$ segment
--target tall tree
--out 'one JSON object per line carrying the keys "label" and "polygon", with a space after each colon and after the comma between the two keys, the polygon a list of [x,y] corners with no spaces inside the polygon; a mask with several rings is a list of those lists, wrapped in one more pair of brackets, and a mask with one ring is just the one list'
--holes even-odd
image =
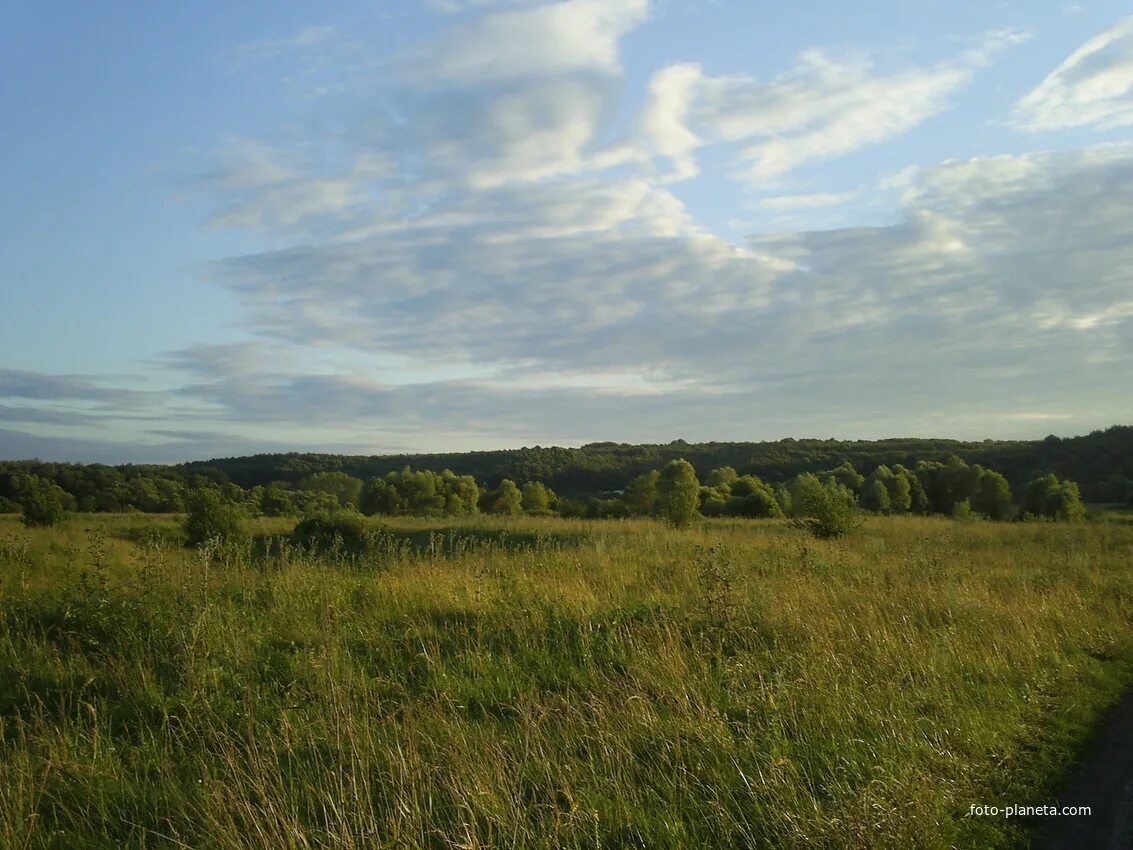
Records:
{"label": "tall tree", "polygon": [[655,510],[657,495],[658,470],[652,470],[647,473],[636,477],[629,482],[623,493],[623,500],[631,513],[637,515],[651,515]]}
{"label": "tall tree", "polygon": [[904,514],[909,512],[913,506],[912,482],[915,481],[915,477],[901,466],[895,467],[891,476],[886,482],[889,490],[890,512],[896,514]]}
{"label": "tall tree", "polygon": [[1010,515],[1012,502],[1012,496],[1010,486],[1006,478],[999,473],[992,470],[982,469],[971,499],[971,506],[973,510],[993,520],[1004,520]]}
{"label": "tall tree", "polygon": [[522,493],[512,479],[504,479],[496,490],[491,496],[490,505],[490,512],[495,514],[508,515],[518,515],[522,509]]}
{"label": "tall tree", "polygon": [[539,481],[529,481],[522,487],[521,502],[524,513],[541,515],[550,513],[551,495],[545,486]]}
{"label": "tall tree", "polygon": [[1026,485],[1022,502],[1023,513],[1038,517],[1045,515],[1045,507],[1047,495],[1057,489],[1060,483],[1058,477],[1051,472],[1043,476],[1033,479]]}
{"label": "tall tree", "polygon": [[691,464],[682,459],[676,459],[669,462],[660,472],[657,484],[657,508],[659,515],[678,527],[689,524],[697,515],[700,495],[700,485],[695,471]]}
{"label": "tall tree", "polygon": [[862,505],[865,509],[879,513],[889,513],[891,504],[887,479],[874,477],[864,486],[861,499]]}

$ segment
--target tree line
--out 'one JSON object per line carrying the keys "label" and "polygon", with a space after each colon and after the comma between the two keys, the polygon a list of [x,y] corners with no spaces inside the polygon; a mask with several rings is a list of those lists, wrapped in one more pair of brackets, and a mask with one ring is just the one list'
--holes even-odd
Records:
{"label": "tree line", "polygon": [[717,442],[693,443],[677,440],[664,444],[642,445],[602,442],[574,448],[534,446],[508,450],[454,453],[363,456],[293,453],[229,458],[182,465],[183,472],[222,476],[246,488],[282,480],[294,485],[316,472],[339,471],[364,480],[406,468],[454,471],[496,487],[504,478],[519,482],[536,480],[570,498],[583,500],[622,489],[627,481],[676,459],[688,460],[703,480],[714,469],[731,465],[742,475],[751,474],[769,482],[784,483],[805,472],[820,473],[846,460],[858,470],[871,470],[880,465],[913,467],[919,461],[947,462],[952,455],[1001,473],[1018,492],[1030,481],[1048,473],[1079,482],[1085,501],[1133,504],[1133,426],[1116,426],[1083,436],[1024,441],[970,441],[901,438],[880,440],[787,439],[761,442]]}
{"label": "tree line", "polygon": [[[911,466],[878,464],[866,476],[847,460],[828,470],[800,473],[788,481],[771,483],[751,473],[740,475],[733,466],[714,467],[701,482],[693,464],[681,458],[634,477],[614,492],[585,499],[562,497],[538,479],[519,484],[507,477],[491,488],[469,475],[406,468],[363,480],[341,471],[315,472],[295,484],[279,480],[245,489],[232,482],[205,476],[183,481],[138,475],[119,484],[114,494],[141,494],[139,510],[177,513],[192,509],[194,497],[206,492],[211,503],[233,506],[246,515],[305,517],[346,512],[385,516],[548,515],[593,518],[657,516],[681,525],[698,516],[764,518],[790,517],[812,526],[824,517],[845,524],[860,510],[886,515],[935,514],[1003,520],[1017,517],[1077,520],[1086,516],[1078,485],[1049,472],[1026,483],[1017,504],[1010,484],[1003,474],[953,456],[944,461],[921,460]],[[20,511],[28,524],[49,525],[69,511],[120,503],[85,493],[82,501],[54,480],[28,472],[8,472],[3,483],[7,511]]]}
{"label": "tree line", "polygon": [[[473,478],[482,491],[499,487],[503,481],[538,482],[567,498],[561,503],[568,514],[625,512],[628,508],[610,504],[594,507],[592,498],[605,501],[632,479],[661,468],[674,459],[686,459],[705,482],[714,470],[728,467],[779,486],[804,473],[820,474],[844,462],[861,471],[881,467],[911,469],[921,462],[947,463],[952,456],[1000,473],[1018,493],[1031,481],[1049,474],[1081,483],[1081,498],[1093,502],[1133,504],[1133,427],[1117,426],[1081,437],[1063,438],[1051,436],[1039,441],[981,441],[900,439],[865,441],[794,439],[756,443],[689,443],[679,440],[661,445],[594,443],[578,448],[534,447],[511,450],[430,455],[362,456],[292,453],[231,458],[174,465],[87,465],[33,461],[0,461],[0,512],[20,510],[15,485],[20,476],[32,475],[52,482],[64,490],[67,509],[85,512],[179,512],[185,510],[187,494],[206,486],[219,487],[230,502],[247,502],[254,511],[262,502],[266,513],[306,513],[312,508],[305,482],[318,474],[337,472],[365,482],[410,468]],[[866,508],[882,509],[880,491],[871,483],[872,492],[858,494]]]}

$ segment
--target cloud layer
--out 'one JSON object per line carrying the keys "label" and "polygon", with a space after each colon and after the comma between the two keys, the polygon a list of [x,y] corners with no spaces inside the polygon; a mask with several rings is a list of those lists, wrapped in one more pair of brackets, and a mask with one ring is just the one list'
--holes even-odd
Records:
{"label": "cloud layer", "polygon": [[[889,226],[754,237],[744,249],[698,231],[675,212],[660,227],[628,206],[624,221],[595,234],[566,226],[533,236],[545,224],[529,214],[527,231],[510,217],[436,229],[426,219],[413,228],[338,244],[301,247],[226,261],[216,277],[241,295],[262,334],[290,345],[345,344],[376,355],[389,350],[439,364],[464,363],[491,367],[480,382],[433,387],[437,403],[463,389],[485,390],[488,409],[504,410],[499,394],[525,373],[636,374],[651,376],[646,385],[622,390],[621,405],[636,394],[737,416],[746,411],[790,411],[802,420],[877,396],[919,399],[913,410],[893,410],[894,428],[921,428],[946,410],[985,409],[988,417],[1067,407],[1118,379],[1129,368],[1133,335],[1133,229],[1127,211],[1133,203],[1133,147],[1111,146],[1070,153],[1044,153],[949,163],[919,172],[906,190],[900,220]],[[410,409],[425,409],[423,389],[386,391],[346,384],[334,388],[343,397],[326,409],[342,409],[351,393],[370,399],[413,398]],[[540,397],[547,427],[565,427],[572,417]],[[607,206],[603,196],[575,197],[581,220]],[[312,388],[283,385],[278,391],[298,398]],[[380,419],[392,410],[379,404],[365,412]],[[225,403],[235,407],[250,389],[240,389]],[[285,398],[273,398],[263,409],[285,406]],[[545,208],[562,208],[550,193]],[[521,238],[499,239],[517,228]]]}

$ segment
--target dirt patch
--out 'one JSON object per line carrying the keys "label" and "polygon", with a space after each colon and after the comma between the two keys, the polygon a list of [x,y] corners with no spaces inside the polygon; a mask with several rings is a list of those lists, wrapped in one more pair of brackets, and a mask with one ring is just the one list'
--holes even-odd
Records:
{"label": "dirt patch", "polygon": [[1133,847],[1133,691],[1130,691],[1113,711],[1101,731],[1091,744],[1058,801],[1059,806],[1089,806],[1092,814],[1075,816],[1052,816],[1044,818],[1035,834],[1034,847],[1038,850],[1128,850]]}

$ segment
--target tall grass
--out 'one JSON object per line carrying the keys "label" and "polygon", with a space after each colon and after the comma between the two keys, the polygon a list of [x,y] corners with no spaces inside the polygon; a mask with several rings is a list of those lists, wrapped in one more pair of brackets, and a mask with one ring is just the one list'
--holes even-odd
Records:
{"label": "tall grass", "polygon": [[1021,824],[966,817],[972,803],[1045,803],[1088,727],[1127,683],[1133,646],[1132,526],[1008,525],[911,518],[874,519],[843,541],[817,541],[774,521],[720,521],[678,532],[648,521],[477,520],[374,526],[367,551],[310,553],[282,543],[286,524],[263,520],[247,548],[184,550],[173,518],[81,517],[57,529],[29,531],[0,520],[0,846],[16,848],[732,847],[917,848],[1025,846]]}

